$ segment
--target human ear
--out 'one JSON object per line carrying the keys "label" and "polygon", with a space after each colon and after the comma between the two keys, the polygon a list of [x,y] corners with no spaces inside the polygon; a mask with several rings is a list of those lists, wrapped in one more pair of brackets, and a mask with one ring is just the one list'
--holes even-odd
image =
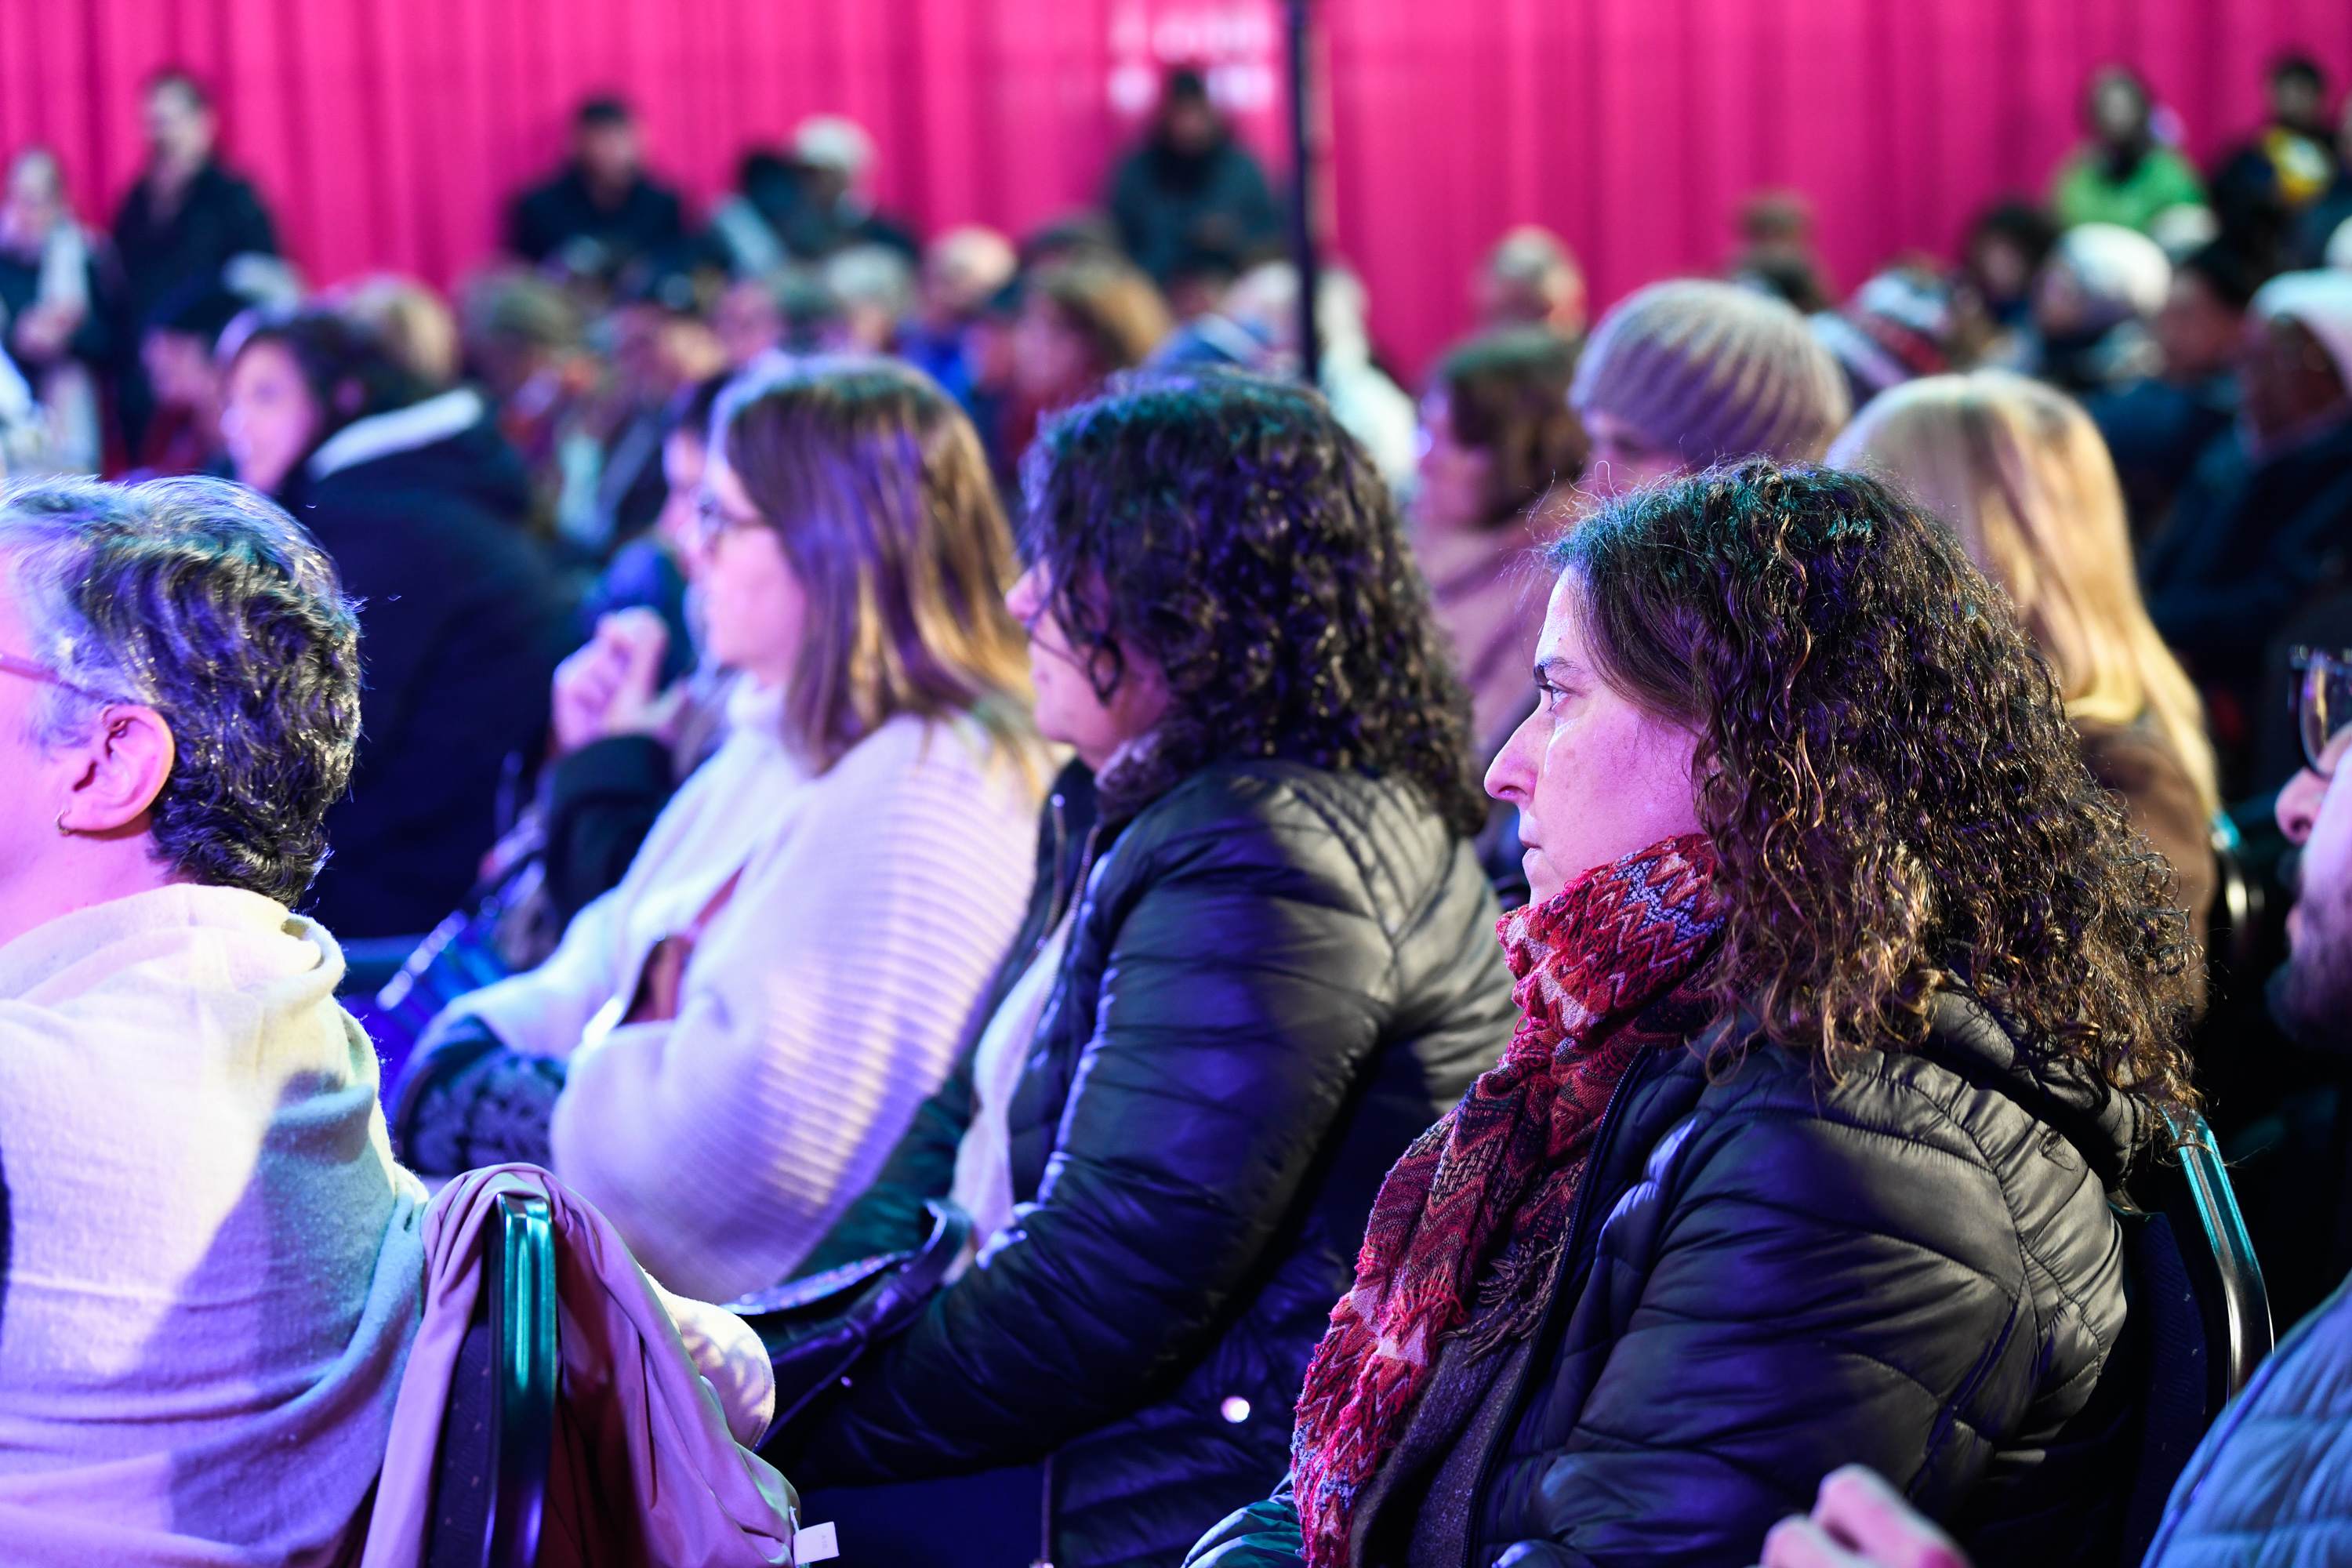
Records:
{"label": "human ear", "polygon": [[126,704],[107,706],[97,717],[89,734],[73,746],[82,765],[57,824],[62,831],[103,836],[144,833],[152,806],[168,781],[177,752],[169,723],[152,707]]}

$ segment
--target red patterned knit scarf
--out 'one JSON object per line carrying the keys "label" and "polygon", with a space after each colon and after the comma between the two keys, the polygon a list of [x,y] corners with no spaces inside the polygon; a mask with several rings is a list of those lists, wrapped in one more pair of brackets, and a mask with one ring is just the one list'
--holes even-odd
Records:
{"label": "red patterned knit scarf", "polygon": [[1337,1568],[1347,1562],[1354,1500],[1401,1436],[1444,1335],[1465,1319],[1483,1268],[1515,1234],[1556,1250],[1566,1228],[1592,1137],[1616,1084],[1646,1040],[1622,1026],[1689,977],[1723,921],[1711,844],[1697,835],[1665,840],[1588,874],[1548,901],[1507,915],[1499,926],[1523,1018],[1503,1059],[1477,1080],[1461,1104],[1416,1142],[1388,1174],[1372,1211],[1351,1291],[1339,1302],[1307,1374],[1294,1433],[1294,1487],[1308,1568]]}

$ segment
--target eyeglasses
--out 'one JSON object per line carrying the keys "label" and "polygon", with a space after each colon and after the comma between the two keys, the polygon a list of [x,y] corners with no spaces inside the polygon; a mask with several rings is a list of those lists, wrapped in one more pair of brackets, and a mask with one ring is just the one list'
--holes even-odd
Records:
{"label": "eyeglasses", "polygon": [[2352,726],[2352,649],[2320,649],[2298,645],[2288,651],[2289,668],[2300,676],[2291,702],[2295,711],[2303,750],[2310,768],[2322,778],[2331,778],[2339,757],[2331,753],[2332,744]]}
{"label": "eyeglasses", "polygon": [[709,547],[729,533],[753,527],[765,526],[765,520],[755,516],[744,516],[728,511],[709,490],[705,489],[696,497],[692,509],[697,542],[704,548]]}
{"label": "eyeglasses", "polygon": [[56,686],[81,696],[101,702],[116,700],[69,680],[56,671],[29,659],[0,651],[0,671],[35,681]]}

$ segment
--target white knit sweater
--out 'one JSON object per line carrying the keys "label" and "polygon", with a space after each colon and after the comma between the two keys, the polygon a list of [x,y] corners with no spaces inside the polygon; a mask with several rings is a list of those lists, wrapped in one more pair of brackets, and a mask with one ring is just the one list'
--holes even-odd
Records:
{"label": "white knit sweater", "polygon": [[[873,1178],[919,1105],[944,1079],[988,980],[1017,929],[1033,878],[1036,806],[1045,769],[989,746],[975,725],[898,718],[879,728],[821,776],[807,778],[777,738],[772,709],[740,700],[730,739],[670,802],[620,886],[582,910],[546,964],[459,1001],[515,1048],[571,1059],[551,1131],[556,1174],[610,1217],[649,1272],[677,1293],[720,1302],[780,1280]],[[582,1043],[598,1012],[633,986],[643,957],[662,936],[683,930],[738,868],[744,876],[701,938],[685,975],[675,1021],[622,1026]]]}

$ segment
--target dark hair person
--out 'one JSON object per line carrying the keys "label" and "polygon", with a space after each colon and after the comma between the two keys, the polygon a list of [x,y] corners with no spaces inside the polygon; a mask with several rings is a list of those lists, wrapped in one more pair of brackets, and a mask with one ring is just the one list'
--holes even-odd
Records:
{"label": "dark hair person", "polygon": [[1065,415],[1042,437],[1029,468],[1028,568],[1010,601],[1029,627],[1040,730],[1078,753],[1055,789],[1029,919],[1007,954],[976,1038],[868,1193],[803,1266],[811,1271],[920,1239],[924,1200],[948,1195],[974,1215],[980,1260],[855,1371],[835,1405],[787,1439],[806,1518],[839,1521],[845,1553],[870,1561],[1087,1567],[1172,1559],[1210,1516],[1264,1494],[1283,1471],[1298,1380],[1357,1245],[1380,1173],[1494,1061],[1509,1029],[1508,981],[1489,935],[1496,911],[1467,839],[1485,814],[1468,773],[1463,703],[1377,469],[1315,395],[1250,378],[1140,380]]}
{"label": "dark hair person", "polygon": [[775,1283],[876,1176],[918,1106],[949,1074],[966,1024],[1024,910],[1044,760],[1026,715],[1022,634],[1003,601],[1013,546],[971,422],[933,382],[892,362],[815,362],[732,387],[719,400],[691,557],[709,658],[737,672],[728,740],[669,799],[617,887],[578,912],[546,963],[461,997],[435,1024],[398,1099],[395,1129],[413,1164],[436,1174],[520,1158],[544,1164],[610,1218],[647,1270],[676,1292],[720,1302]]}
{"label": "dark hair person", "polygon": [[1506,1059],[1391,1173],[1301,1400],[1291,1485],[1204,1540],[1251,1563],[1740,1562],[1842,1462],[1869,1462],[1994,1561],[2075,1561],[2113,1506],[2101,1440],[2054,1442],[2089,1405],[2126,1314],[2124,1257],[2106,1193],[2189,1094],[2180,1046],[2189,967],[2165,869],[2088,775],[2048,670],[1950,531],[1873,479],[1751,461],[1628,496],[1566,538],[1537,667],[1545,700],[1492,767],[1488,789],[1520,806],[1534,902],[1503,928],[1524,1018]]}
{"label": "dark hair person", "polygon": [[1576,346],[1547,328],[1521,328],[1481,335],[1447,354],[1422,406],[1421,484],[1412,507],[1414,552],[1431,584],[1433,604],[1473,698],[1473,741],[1481,758],[1493,755],[1534,697],[1528,673],[1543,604],[1529,553],[1541,533],[1540,503],[1556,489],[1565,494],[1583,472],[1589,444],[1567,397],[1576,363]]}
{"label": "dark hair person", "polygon": [[549,679],[572,642],[571,597],[523,527],[530,481],[481,395],[463,385],[434,395],[362,329],[329,313],[310,313],[260,326],[236,345],[227,369],[224,430],[238,479],[282,502],[308,527],[362,608],[365,717],[351,793],[330,816],[337,854],[319,880],[313,913],[343,938],[394,938],[428,931],[467,895],[496,836],[509,757],[537,749],[547,726]]}

